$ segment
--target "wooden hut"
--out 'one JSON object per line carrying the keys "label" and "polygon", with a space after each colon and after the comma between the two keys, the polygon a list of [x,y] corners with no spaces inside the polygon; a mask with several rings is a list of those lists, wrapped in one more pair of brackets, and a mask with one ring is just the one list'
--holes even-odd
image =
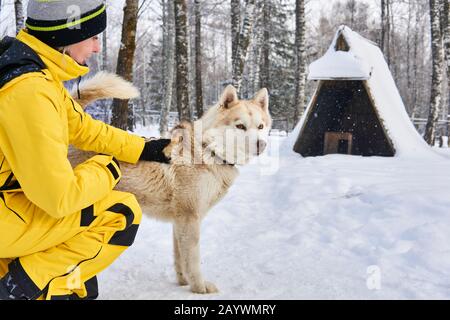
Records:
{"label": "wooden hut", "polygon": [[294,151],[304,156],[317,156],[335,153],[368,156],[394,156],[400,150],[412,151],[427,148],[427,146],[410,121],[397,88],[381,51],[374,43],[362,37],[345,26],[341,26],[337,32],[330,47],[324,56],[310,65],[309,69],[308,80],[315,80],[319,81],[317,88],[299,124],[300,128],[298,136],[294,146]]}

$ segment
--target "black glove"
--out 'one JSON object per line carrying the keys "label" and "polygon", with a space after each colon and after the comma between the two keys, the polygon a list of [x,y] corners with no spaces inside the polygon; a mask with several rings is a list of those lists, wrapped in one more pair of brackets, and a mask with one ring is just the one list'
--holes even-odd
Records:
{"label": "black glove", "polygon": [[168,158],[164,155],[163,151],[165,147],[169,145],[171,141],[170,139],[159,139],[155,140],[151,140],[146,142],[144,148],[140,157],[139,160],[150,161],[152,161],[164,163],[170,163],[170,158]]}

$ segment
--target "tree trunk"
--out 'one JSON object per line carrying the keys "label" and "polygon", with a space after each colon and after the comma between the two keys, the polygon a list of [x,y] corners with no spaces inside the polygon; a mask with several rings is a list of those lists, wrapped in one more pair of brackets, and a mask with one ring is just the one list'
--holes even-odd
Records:
{"label": "tree trunk", "polygon": [[177,107],[180,121],[184,120],[191,121],[191,113],[189,103],[188,70],[188,49],[187,26],[187,11],[186,0],[174,0],[175,8],[175,35],[176,57],[177,73],[176,71],[177,82],[176,86],[177,98]]}
{"label": "tree trunk", "polygon": [[241,19],[240,14],[240,0],[231,0],[230,4],[231,8],[231,30],[232,52],[232,65],[233,67],[236,63],[236,54],[238,45],[240,28]]}
{"label": "tree trunk", "polygon": [[160,117],[160,135],[167,138],[169,129],[168,123],[169,121],[169,115],[172,103],[173,91],[175,54],[174,49],[174,6],[172,0],[163,0],[163,43],[164,47],[163,51],[164,71],[164,89],[163,104]]}
{"label": "tree trunk", "polygon": [[417,115],[418,109],[418,65],[417,65],[419,62],[418,58],[419,42],[419,31],[420,15],[419,10],[417,5],[415,9],[416,10],[415,15],[414,39],[413,60],[413,64],[415,65],[414,72],[413,98],[412,107],[412,113],[411,115],[412,119],[415,119]]}
{"label": "tree trunk", "polygon": [[107,42],[107,31],[105,28],[105,30],[102,34],[102,69],[103,71],[107,71],[108,69],[108,65]]}
{"label": "tree trunk", "polygon": [[263,87],[265,87],[270,90],[268,83],[269,79],[269,72],[270,38],[270,34],[267,34],[266,30],[270,30],[270,27],[266,24],[271,22],[269,22],[267,14],[265,16],[265,10],[267,9],[269,0],[260,0],[261,12],[256,12],[256,15],[262,17],[258,23],[255,22],[254,31],[253,42],[251,46],[251,61],[249,56],[249,74],[248,89],[245,96],[251,96]]}
{"label": "tree trunk", "polygon": [[392,7],[393,1],[394,0],[389,0],[389,14],[390,18],[389,29],[390,29],[389,34],[389,55],[388,59],[389,61],[389,65],[391,69],[391,73],[393,74],[394,79],[398,79],[399,72],[398,71],[399,65],[396,51],[398,50],[396,40],[396,36],[394,16]]}
{"label": "tree trunk", "polygon": [[294,126],[299,121],[304,111],[305,107],[305,97],[306,75],[306,34],[305,11],[305,0],[296,0],[296,61],[295,84],[295,103]]}
{"label": "tree trunk", "polygon": [[347,0],[346,6],[348,11],[350,11],[350,28],[353,29],[355,28],[355,23],[356,5],[356,0]]}
{"label": "tree trunk", "polygon": [[443,77],[443,57],[442,34],[440,28],[440,21],[439,0],[429,0],[430,6],[431,37],[432,43],[432,77],[430,109],[427,124],[426,126],[425,139],[430,145],[434,144],[436,133],[436,127],[440,111],[442,97],[441,88]]}
{"label": "tree trunk", "polygon": [[[108,71],[108,67],[107,42],[107,30],[105,30],[102,34],[102,49],[101,70],[104,71]],[[100,102],[103,109],[103,121],[106,123],[110,122],[109,121],[109,111],[110,101],[106,100],[104,100]]]}
{"label": "tree trunk", "polygon": [[[248,95],[252,95],[258,91],[263,86],[270,90],[267,82],[269,78],[268,64],[269,60],[267,53],[270,53],[270,49],[264,48],[270,44],[268,42],[264,44],[264,39],[268,35],[263,32],[255,32],[255,44],[253,48],[253,59],[251,71],[251,92],[248,93]],[[267,64],[267,68],[263,66]],[[262,70],[264,67],[266,70]],[[265,50],[268,52],[263,52]]]}
{"label": "tree trunk", "polygon": [[391,17],[391,0],[386,0],[386,14],[387,12],[386,21],[386,51],[387,61],[390,69],[391,65]]}
{"label": "tree trunk", "polygon": [[201,13],[200,2],[199,0],[195,0],[194,3],[195,27],[195,72],[196,104],[197,118],[200,118],[203,114],[203,98],[202,75],[202,36]]}
{"label": "tree trunk", "polygon": [[389,66],[389,68],[391,63],[390,48],[390,25],[391,17],[390,19],[391,14],[390,9],[390,0],[381,0],[381,42],[380,47],[385,55]]}
{"label": "tree trunk", "polygon": [[235,62],[233,66],[233,84],[239,93],[242,85],[243,73],[246,61],[247,61],[248,51],[252,37],[252,33],[254,20],[255,16],[254,12],[255,10],[255,0],[247,0],[244,16],[243,24],[240,31],[238,45],[236,49]]}
{"label": "tree trunk", "polygon": [[[137,26],[138,4],[138,0],[126,0],[126,4],[124,8],[124,15],[123,19],[121,44],[119,52],[116,73],[129,81],[133,81],[133,69],[134,55],[136,47],[136,30]],[[129,113],[132,115],[132,110],[129,110],[128,105],[128,100],[122,100],[114,99],[112,107],[112,120],[111,124],[116,127],[126,130],[127,128],[132,130],[132,126],[130,127],[128,118],[130,118]]]}
{"label": "tree trunk", "polygon": [[261,57],[260,78],[260,84],[262,88],[266,88],[269,90],[270,74],[269,70],[270,64],[270,8],[270,0],[264,0],[263,9],[263,19],[262,23],[263,31],[263,40],[261,46],[262,46],[261,51]]}
{"label": "tree trunk", "polygon": [[[443,6],[442,15],[442,32],[444,47],[444,53],[447,69],[446,67],[447,75],[447,88],[450,88],[450,9],[449,0],[442,0],[442,8]],[[450,110],[450,96],[448,96],[447,111],[446,115],[445,120],[448,120],[448,114]],[[446,129],[446,135],[448,136],[450,129],[450,123],[448,123]]]}
{"label": "tree trunk", "polygon": [[385,22],[386,20],[386,12],[385,7],[386,9],[385,0],[381,0],[381,36],[380,47],[384,54],[385,50],[385,44],[386,26]]}
{"label": "tree trunk", "polygon": [[407,81],[407,87],[408,91],[407,102],[407,110],[409,115],[411,115],[412,111],[412,101],[411,97],[412,93],[412,87],[411,66],[411,34],[412,16],[413,12],[412,8],[412,4],[410,1],[408,4],[408,13],[407,34],[407,46],[406,51],[407,49],[406,55],[407,73],[406,71]]}
{"label": "tree trunk", "polygon": [[14,1],[15,9],[16,27],[16,33],[18,33],[24,26],[24,20],[23,1],[21,0],[16,0]]}
{"label": "tree trunk", "polygon": [[447,78],[449,88],[450,86],[450,9],[449,0],[442,0],[443,1],[442,20],[442,28],[444,42],[444,46],[447,68]]}

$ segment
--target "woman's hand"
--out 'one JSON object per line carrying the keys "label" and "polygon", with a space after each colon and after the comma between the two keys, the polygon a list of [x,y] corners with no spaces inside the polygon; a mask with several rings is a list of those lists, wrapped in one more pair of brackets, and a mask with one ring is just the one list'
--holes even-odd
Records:
{"label": "woman's hand", "polygon": [[170,156],[166,156],[167,152],[164,152],[164,149],[171,143],[171,139],[153,139],[155,140],[145,141],[145,145],[139,160],[148,161],[152,161],[170,164]]}

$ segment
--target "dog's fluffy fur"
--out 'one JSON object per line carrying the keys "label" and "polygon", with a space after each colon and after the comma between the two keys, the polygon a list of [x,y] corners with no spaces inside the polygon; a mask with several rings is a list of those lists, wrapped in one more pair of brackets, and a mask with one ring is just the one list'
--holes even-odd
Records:
{"label": "dog's fluffy fur", "polygon": [[[140,96],[138,89],[129,82],[114,74],[102,71],[98,73],[93,77],[80,83],[79,87],[74,85],[69,92],[72,97],[76,98],[77,102],[84,107],[96,100],[112,98],[123,99],[129,99],[136,98]],[[80,93],[80,97],[78,97],[78,90]]]}
{"label": "dog's fluffy fur", "polygon": [[[200,268],[200,255],[199,246],[201,221],[212,207],[223,198],[238,174],[235,164],[244,164],[263,151],[271,124],[271,119],[268,108],[268,92],[263,88],[252,100],[239,100],[234,87],[228,85],[217,105],[213,106],[202,118],[192,123],[182,123],[172,131],[172,143],[163,151],[172,158],[171,165],[152,162],[139,161],[136,165],[121,163],[122,178],[116,189],[135,194],[145,214],[155,218],[173,223],[173,240],[175,269],[179,285],[190,285],[191,291],[197,293],[213,293],[218,291],[214,284],[203,279]],[[102,74],[81,86],[81,100],[74,97],[84,107],[87,101],[92,101],[99,98],[114,97],[123,98],[135,96],[136,91],[129,83],[113,75]],[[69,157],[73,165],[80,163],[92,155],[71,148]],[[240,140],[246,143],[237,146],[229,141]]]}

